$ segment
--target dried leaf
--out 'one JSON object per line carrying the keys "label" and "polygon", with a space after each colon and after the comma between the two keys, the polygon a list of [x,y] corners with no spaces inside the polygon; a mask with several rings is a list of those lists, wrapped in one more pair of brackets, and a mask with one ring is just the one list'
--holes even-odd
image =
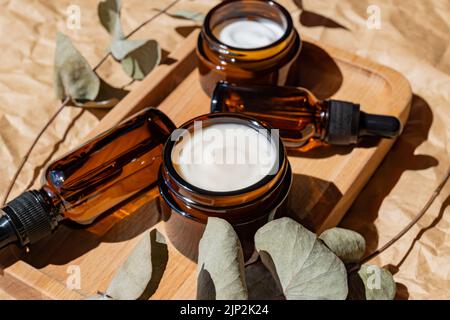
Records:
{"label": "dried leaf", "polygon": [[387,270],[374,265],[363,265],[358,272],[354,272],[350,274],[348,279],[349,285],[349,292],[348,299],[353,300],[394,300],[396,293],[396,284],[391,273]]}
{"label": "dried leaf", "polygon": [[100,80],[88,63],[74,46],[69,38],[63,34],[58,32],[56,39],[55,62],[54,66],[55,92],[58,98],[63,99],[68,96],[75,100],[77,99],[84,100],[95,100],[99,92],[100,86]]}
{"label": "dried leaf", "polygon": [[124,36],[121,25],[120,18],[121,0],[106,0],[100,2],[97,9],[99,18],[101,23],[105,29],[109,32],[113,39],[123,39]]}
{"label": "dried leaf", "polygon": [[167,263],[168,257],[167,245],[164,236],[154,229],[146,234],[143,239],[139,242],[125,262],[121,267],[109,285],[106,294],[114,299],[123,300],[147,299],[156,291]]}
{"label": "dried leaf", "polygon": [[113,41],[110,47],[110,50],[114,58],[118,60],[122,60],[130,53],[134,51],[144,45],[147,41],[148,40],[135,40],[119,39]]}
{"label": "dried leaf", "polygon": [[222,219],[210,217],[199,245],[197,300],[232,300],[247,299],[248,296],[245,282],[244,259],[241,244],[233,228],[229,223]]}
{"label": "dried leaf", "polygon": [[141,80],[149,73],[160,63],[161,59],[161,49],[157,41],[153,40],[148,40],[141,46],[127,55],[122,61],[122,65],[124,72],[132,78],[137,80]]}
{"label": "dried leaf", "polygon": [[201,22],[204,20],[205,16],[204,14],[200,12],[196,12],[188,10],[181,10],[174,13],[167,13],[167,15],[173,18]]}
{"label": "dried leaf", "polygon": [[281,287],[287,300],[318,299],[345,299],[348,293],[346,269],[342,261],[327,248],[322,242],[318,240],[317,236],[290,218],[281,218],[270,222],[258,230],[255,236],[255,244],[263,262],[270,271],[277,282]]}
{"label": "dried leaf", "polygon": [[283,297],[283,293],[281,289],[275,281],[270,272],[264,265],[261,261],[248,265],[245,269],[246,280],[246,284],[248,289],[248,296],[249,300],[272,300],[279,299]]}
{"label": "dried leaf", "polygon": [[365,240],[360,234],[354,231],[346,229],[340,228],[332,228],[323,232],[319,237],[327,246],[330,250],[340,258],[345,264],[352,263],[356,263],[360,261],[364,254],[366,245]]}
{"label": "dried leaf", "polygon": [[73,105],[80,108],[91,109],[96,109],[107,110],[111,109],[120,102],[120,101],[114,98],[111,99],[100,101],[78,100],[72,101]]}
{"label": "dried leaf", "polygon": [[88,109],[102,109],[107,110],[112,108],[116,106],[120,101],[124,97],[130,92],[123,89],[113,87],[106,82],[100,78],[100,87],[99,92],[95,101],[85,100],[77,100],[73,99],[72,102],[75,106]]}

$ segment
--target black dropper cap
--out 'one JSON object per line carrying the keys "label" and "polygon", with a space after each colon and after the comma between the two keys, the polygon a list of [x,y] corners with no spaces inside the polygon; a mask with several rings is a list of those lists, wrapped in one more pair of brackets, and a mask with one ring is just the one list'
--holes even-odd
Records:
{"label": "black dropper cap", "polygon": [[328,133],[324,140],[333,145],[347,145],[357,143],[360,137],[365,136],[376,136],[386,138],[392,138],[398,136],[401,131],[401,122],[396,118],[391,116],[377,115],[367,113],[360,111],[360,105],[344,101],[334,100],[328,100],[328,127],[327,129]]}
{"label": "black dropper cap", "polygon": [[11,243],[13,243],[17,241],[17,236],[11,221],[9,217],[1,211],[0,212],[0,248],[1,248]]}
{"label": "black dropper cap", "polygon": [[25,246],[34,243],[52,233],[52,230],[57,226],[57,222],[53,221],[51,217],[50,211],[39,191],[34,190],[25,192],[7,204],[4,208],[0,210],[0,248],[15,242],[21,246]]}

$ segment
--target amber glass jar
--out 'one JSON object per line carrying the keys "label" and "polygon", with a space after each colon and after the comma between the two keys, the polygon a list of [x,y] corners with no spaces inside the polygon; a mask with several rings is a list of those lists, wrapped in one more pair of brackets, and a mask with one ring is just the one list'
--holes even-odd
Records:
{"label": "amber glass jar", "polygon": [[[289,84],[297,72],[294,62],[297,58],[301,49],[301,39],[293,24],[291,16],[286,9],[274,1],[262,0],[233,0],[222,2],[211,10],[206,17],[198,41],[197,52],[201,86],[207,94],[211,95],[216,83],[221,80],[226,80],[231,83],[240,85],[251,84],[284,85]],[[222,33],[227,23],[237,22],[254,23],[258,21],[263,21],[271,28],[275,26],[279,36],[274,35],[273,42],[261,42],[263,46],[253,45],[246,45],[258,35],[258,30],[253,34],[249,33],[247,39],[243,38],[242,33],[252,31],[252,25],[244,24],[234,31],[242,40],[235,43],[229,41],[225,43]]]}
{"label": "amber glass jar", "polygon": [[256,231],[283,208],[291,184],[292,174],[283,145],[278,135],[273,133],[267,124],[244,115],[228,113],[216,113],[202,116],[188,122],[180,127],[191,134],[200,122],[202,129],[219,124],[226,124],[243,125],[254,130],[267,132],[266,138],[277,146],[274,156],[276,160],[270,174],[265,175],[257,182],[238,190],[226,191],[213,191],[200,188],[185,180],[177,170],[173,160],[173,153],[176,146],[183,139],[180,131],[176,130],[164,146],[162,163],[158,183],[162,200],[161,205],[166,231],[170,240],[179,251],[193,260],[197,259],[199,241],[203,233],[208,217],[217,217],[225,219],[232,224],[240,239],[244,250],[244,255],[247,259],[253,251],[253,238]]}

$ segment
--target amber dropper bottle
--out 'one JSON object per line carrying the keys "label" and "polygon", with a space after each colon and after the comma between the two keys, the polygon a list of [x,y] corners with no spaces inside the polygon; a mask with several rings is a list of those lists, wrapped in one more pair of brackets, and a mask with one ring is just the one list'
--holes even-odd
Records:
{"label": "amber dropper bottle", "polygon": [[223,81],[218,83],[212,95],[211,112],[240,112],[267,122],[273,127],[280,130],[280,135],[286,147],[291,148],[297,148],[303,146],[312,140],[322,141],[334,145],[348,145],[357,143],[361,136],[376,136],[386,138],[392,138],[398,136],[401,130],[401,123],[396,117],[370,114],[360,111],[360,106],[354,103],[336,100],[328,100],[320,101],[310,92],[306,89],[295,87],[267,86],[235,86]]}
{"label": "amber dropper bottle", "polygon": [[62,219],[69,219],[81,224],[88,224],[101,214],[127,199],[141,190],[156,183],[158,170],[160,165],[163,146],[175,127],[171,120],[161,112],[153,108],[148,108],[130,119],[91,140],[48,166],[43,176],[43,186],[38,190],[27,191],[17,197],[0,210],[0,248],[12,243],[24,246],[31,244],[52,233]]}

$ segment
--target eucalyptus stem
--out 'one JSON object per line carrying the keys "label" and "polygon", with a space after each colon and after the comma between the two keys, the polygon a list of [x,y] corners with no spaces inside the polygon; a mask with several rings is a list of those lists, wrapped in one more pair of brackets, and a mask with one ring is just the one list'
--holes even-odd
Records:
{"label": "eucalyptus stem", "polygon": [[7,190],[5,194],[2,202],[2,206],[4,206],[12,190],[19,175],[30,155],[35,146],[40,138],[49,126],[53,121],[60,113],[69,102],[71,98],[67,97],[62,103],[61,105],[42,128],[34,139],[32,143],[23,157],[13,177],[8,186]]}
{"label": "eucalyptus stem", "polygon": [[160,11],[150,18],[142,23],[142,24],[138,26],[129,33],[125,38],[127,39],[137,32],[143,27],[161,15],[165,13],[178,3],[181,0],[174,0],[162,10]]}
{"label": "eucalyptus stem", "polygon": [[376,250],[372,253],[362,259],[357,266],[351,269],[350,272],[355,270],[365,263],[373,259],[380,254],[386,250],[396,242],[408,232],[424,215],[438,196],[449,179],[450,177],[450,167],[446,174],[441,182],[434,191],[424,206],[410,223],[401,230],[400,232],[384,245],[380,248]]}
{"label": "eucalyptus stem", "polygon": [[[34,139],[30,146],[26,152],[19,165],[9,184],[6,192],[3,198],[2,202],[2,206],[5,205],[17,179],[20,174],[30,155],[36,145],[43,134],[48,128],[50,125],[67,105],[71,101],[71,97],[66,97],[57,110],[53,114],[42,128]],[[145,21],[139,25],[128,34],[125,38],[129,38],[139,30],[162,14],[166,12],[179,2],[181,0],[174,0],[162,10]],[[93,69],[94,73],[107,59],[111,53],[109,52],[103,56]]]}

